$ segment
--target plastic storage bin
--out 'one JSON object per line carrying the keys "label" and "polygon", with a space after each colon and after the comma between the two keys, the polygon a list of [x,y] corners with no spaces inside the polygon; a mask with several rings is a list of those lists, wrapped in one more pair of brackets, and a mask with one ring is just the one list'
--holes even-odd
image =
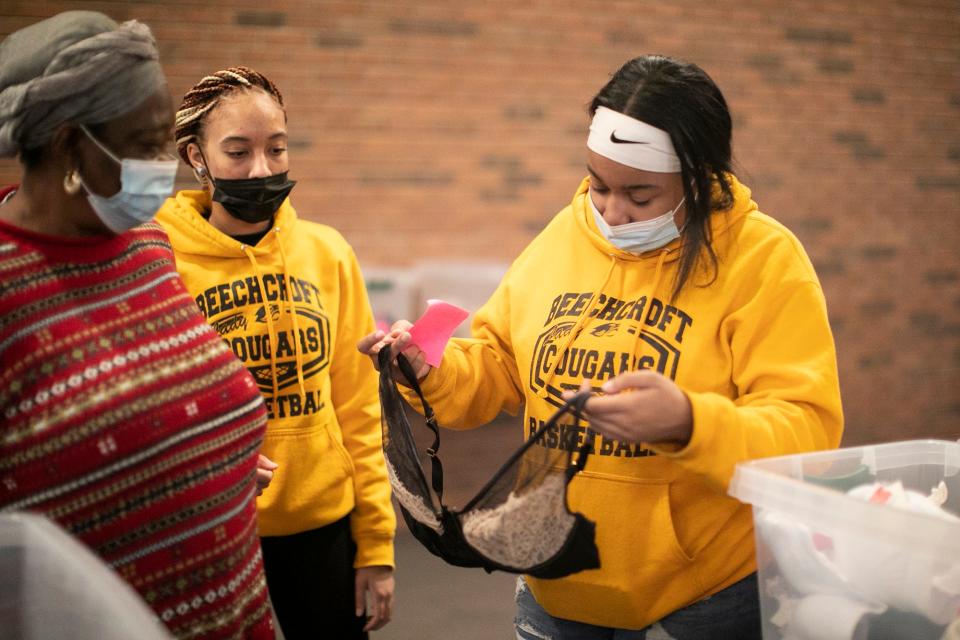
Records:
{"label": "plastic storage bin", "polygon": [[[762,459],[738,465],[728,493],[753,507],[764,640],[870,640],[874,638],[901,638],[911,640],[939,640],[949,635],[960,616],[960,442],[925,440],[900,442]],[[934,494],[936,499],[918,501],[926,509],[919,511],[882,504],[887,490],[877,490],[877,485],[895,489],[898,482],[914,499]]]}

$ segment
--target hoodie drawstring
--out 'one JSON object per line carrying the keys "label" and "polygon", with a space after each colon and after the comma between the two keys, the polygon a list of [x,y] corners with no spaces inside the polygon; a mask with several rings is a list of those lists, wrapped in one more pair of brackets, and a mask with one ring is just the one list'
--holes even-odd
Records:
{"label": "hoodie drawstring", "polygon": [[542,398],[548,398],[548,388],[556,374],[555,369],[556,365],[564,355],[578,335],[582,327],[589,319],[594,306],[599,299],[602,292],[608,284],[617,263],[616,255],[610,254],[611,262],[609,267],[600,287],[593,293],[587,306],[567,335],[562,347],[558,349],[556,357],[547,366],[547,377],[543,386],[537,391],[537,395]]}
{"label": "hoodie drawstring", "polygon": [[303,355],[300,340],[300,334],[297,314],[293,302],[294,293],[290,276],[288,272],[287,261],[281,240],[279,226],[274,226],[274,231],[277,244],[281,258],[282,268],[287,290],[287,300],[290,316],[291,314],[294,337],[294,346],[297,377],[301,394],[305,399],[306,395],[305,382],[303,374]]}
{"label": "hoodie drawstring", "polygon": [[642,340],[643,328],[646,324],[651,312],[653,299],[659,287],[661,278],[663,274],[663,266],[670,251],[664,248],[660,252],[657,261],[652,286],[647,297],[646,308],[643,315],[643,320],[638,329],[634,345],[635,356],[637,364],[641,362],[645,345],[645,341]]}
{"label": "hoodie drawstring", "polygon": [[264,281],[262,271],[253,251],[253,248],[245,244],[241,244],[240,247],[251,263],[254,269],[263,300],[265,314],[270,341],[271,374],[273,394],[273,402],[276,403],[278,395],[278,384],[277,380],[278,370],[276,355],[277,348],[279,345],[279,340],[273,322],[269,303],[266,297],[266,290]]}
{"label": "hoodie drawstring", "polygon": [[[593,293],[585,310],[567,335],[562,347],[558,349],[556,357],[547,366],[548,376],[544,384],[537,392],[538,397],[544,398],[548,396],[548,388],[556,374],[555,369],[556,365],[564,355],[578,335],[582,327],[589,319],[592,311],[602,292],[608,284],[617,263],[617,257],[611,254],[611,264],[600,287]],[[651,287],[647,298],[646,309],[643,316],[643,320],[638,330],[634,345],[635,357],[638,364],[642,359],[645,343],[642,339],[643,327],[650,316],[653,298],[657,291],[664,272],[663,268],[670,250],[664,249],[659,254]]]}

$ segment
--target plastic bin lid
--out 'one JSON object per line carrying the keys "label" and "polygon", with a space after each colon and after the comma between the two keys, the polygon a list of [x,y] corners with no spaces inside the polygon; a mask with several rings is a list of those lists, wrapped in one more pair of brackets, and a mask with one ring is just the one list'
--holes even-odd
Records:
{"label": "plastic bin lid", "polygon": [[46,517],[36,514],[11,512],[0,515],[0,637],[33,640],[52,638],[70,638],[76,640],[121,640],[133,637],[145,640],[172,640],[167,630],[134,590],[86,547]]}
{"label": "plastic bin lid", "polygon": [[[853,486],[872,481],[879,473],[888,478],[895,477],[898,471],[907,472],[919,467],[940,468],[944,480],[960,474],[960,442],[933,440],[915,440],[767,458],[738,464],[728,490],[730,495],[757,508],[775,510],[813,527],[823,530],[863,531],[865,535],[884,538],[913,552],[938,557],[960,557],[960,522],[953,522],[927,514],[911,512],[863,501],[846,495],[845,491]],[[841,473],[832,472],[840,467]]]}

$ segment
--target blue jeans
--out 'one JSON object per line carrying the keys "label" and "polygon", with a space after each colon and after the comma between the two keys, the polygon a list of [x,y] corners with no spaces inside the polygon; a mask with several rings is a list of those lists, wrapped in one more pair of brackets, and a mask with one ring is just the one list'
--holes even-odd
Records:
{"label": "blue jeans", "polygon": [[652,625],[640,630],[629,630],[598,626],[553,617],[538,604],[522,577],[518,578],[516,595],[517,613],[514,623],[518,640],[760,640],[762,636],[757,578],[755,573],[719,592],[672,613]]}

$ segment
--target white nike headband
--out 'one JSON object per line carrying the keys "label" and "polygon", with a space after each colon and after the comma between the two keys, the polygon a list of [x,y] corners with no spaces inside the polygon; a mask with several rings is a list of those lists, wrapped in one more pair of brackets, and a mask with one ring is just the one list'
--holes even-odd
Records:
{"label": "white nike headband", "polygon": [[605,107],[597,108],[591,124],[587,144],[589,149],[615,162],[641,170],[662,173],[676,173],[681,171],[681,164],[668,133],[660,129]]}

